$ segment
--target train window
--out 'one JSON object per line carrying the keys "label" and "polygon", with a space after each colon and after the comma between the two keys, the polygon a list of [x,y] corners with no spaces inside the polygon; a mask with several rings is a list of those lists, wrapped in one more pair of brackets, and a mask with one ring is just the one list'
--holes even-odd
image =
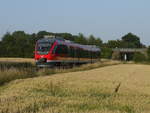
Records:
{"label": "train window", "polygon": [[86,50],[83,50],[83,58],[88,58],[88,55]]}
{"label": "train window", "polygon": [[68,47],[65,45],[58,45],[55,52],[57,54],[68,54]]}
{"label": "train window", "polygon": [[88,51],[88,58],[91,58],[91,51]]}
{"label": "train window", "polygon": [[74,57],[77,58],[78,58],[77,48],[74,48]]}
{"label": "train window", "polygon": [[81,54],[83,55],[80,57],[85,58],[86,57],[85,50],[82,50]]}
{"label": "train window", "polygon": [[69,50],[69,56],[71,57],[75,57],[75,52],[74,47],[70,47]]}
{"label": "train window", "polygon": [[51,47],[53,43],[45,42],[39,42],[37,45],[36,50],[37,50],[39,54],[48,54],[48,52],[49,52]]}
{"label": "train window", "polygon": [[91,50],[90,53],[90,58],[93,58],[93,54]]}
{"label": "train window", "polygon": [[81,59],[82,58],[84,57],[84,53],[82,49],[80,47],[79,51]]}
{"label": "train window", "polygon": [[78,50],[78,57],[81,58],[82,56],[82,51],[80,47]]}
{"label": "train window", "polygon": [[55,54],[60,54],[61,48],[59,44],[58,46],[56,46],[55,50]]}
{"label": "train window", "polygon": [[76,50],[76,57],[79,58],[80,58],[80,49],[78,47]]}
{"label": "train window", "polygon": [[96,58],[97,54],[96,56],[96,52],[93,52],[93,58]]}
{"label": "train window", "polygon": [[92,56],[94,59],[96,55],[95,52],[92,52]]}
{"label": "train window", "polygon": [[86,49],[85,54],[86,58],[89,58],[89,53]]}
{"label": "train window", "polygon": [[100,52],[96,51],[98,52],[94,52],[94,58],[100,58]]}
{"label": "train window", "polygon": [[79,51],[77,47],[76,49],[76,58],[80,57],[79,56]]}
{"label": "train window", "polygon": [[97,57],[100,58],[101,54],[100,52],[97,52]]}
{"label": "train window", "polygon": [[90,55],[89,51],[86,51],[86,57],[89,58],[90,56]]}
{"label": "train window", "polygon": [[68,54],[68,47],[66,45],[62,45],[62,54]]}

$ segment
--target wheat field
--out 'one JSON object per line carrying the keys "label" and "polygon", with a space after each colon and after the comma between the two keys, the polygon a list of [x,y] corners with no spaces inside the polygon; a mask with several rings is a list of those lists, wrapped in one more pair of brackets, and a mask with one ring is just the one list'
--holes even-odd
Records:
{"label": "wheat field", "polygon": [[34,64],[35,64],[35,60],[32,58],[0,58],[0,62],[28,62]]}
{"label": "wheat field", "polygon": [[43,76],[32,78],[16,80],[10,82],[0,87],[0,113],[150,113],[150,65],[134,64],[118,64],[120,65],[115,65],[104,67],[99,68],[91,70],[77,72],[63,73],[64,74],[59,73],[52,76]]}

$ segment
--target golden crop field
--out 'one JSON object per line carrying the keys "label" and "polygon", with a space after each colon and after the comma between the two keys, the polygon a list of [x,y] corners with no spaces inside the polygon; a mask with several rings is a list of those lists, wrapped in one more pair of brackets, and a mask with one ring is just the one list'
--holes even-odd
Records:
{"label": "golden crop field", "polygon": [[91,70],[85,71],[65,73],[62,74],[60,73],[50,76],[43,76],[32,78],[18,80],[12,81],[0,87],[0,113],[150,113],[150,65],[134,64],[118,64],[120,65],[115,65],[103,67]]}
{"label": "golden crop field", "polygon": [[0,62],[28,62],[34,64],[35,62],[36,61],[32,58],[0,58]]}

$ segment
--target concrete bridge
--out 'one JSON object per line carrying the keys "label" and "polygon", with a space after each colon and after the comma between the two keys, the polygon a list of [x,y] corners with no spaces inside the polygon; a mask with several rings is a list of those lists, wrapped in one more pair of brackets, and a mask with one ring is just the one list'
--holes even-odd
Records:
{"label": "concrete bridge", "polygon": [[112,59],[121,60],[129,61],[132,60],[135,53],[141,53],[145,55],[147,58],[147,49],[145,48],[114,48],[113,51],[112,55]]}

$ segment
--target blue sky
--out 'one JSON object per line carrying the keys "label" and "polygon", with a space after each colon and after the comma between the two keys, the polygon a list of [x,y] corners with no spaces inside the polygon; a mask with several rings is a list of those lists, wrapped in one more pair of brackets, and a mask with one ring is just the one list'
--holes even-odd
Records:
{"label": "blue sky", "polygon": [[129,32],[131,32],[139,36],[144,44],[150,45],[150,0],[0,0],[0,36],[1,36],[8,31],[12,32],[16,30],[23,30],[28,33],[37,32],[41,30],[46,30],[52,32],[68,32],[73,34],[77,34],[81,32],[87,36],[91,34],[101,38],[104,41],[116,39],[120,39],[121,37]]}

